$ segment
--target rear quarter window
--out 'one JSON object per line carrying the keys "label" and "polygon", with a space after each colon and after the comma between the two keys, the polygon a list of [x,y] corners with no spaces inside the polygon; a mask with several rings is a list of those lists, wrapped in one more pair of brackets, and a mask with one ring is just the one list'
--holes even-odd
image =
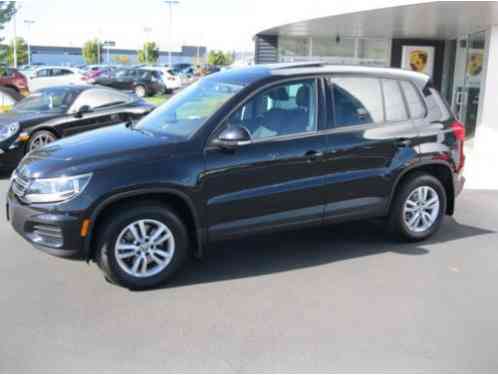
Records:
{"label": "rear quarter window", "polygon": [[451,119],[452,115],[446,102],[442,98],[436,89],[432,87],[427,87],[424,90],[425,101],[427,105],[428,115],[428,121],[446,121]]}

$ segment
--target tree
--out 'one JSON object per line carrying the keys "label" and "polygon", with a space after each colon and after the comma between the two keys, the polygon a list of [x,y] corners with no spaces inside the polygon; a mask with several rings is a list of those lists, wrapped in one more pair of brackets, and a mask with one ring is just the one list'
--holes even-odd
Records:
{"label": "tree", "polygon": [[[0,1],[0,32],[4,30],[5,26],[10,20],[16,12],[16,6],[15,1]],[[7,53],[8,47],[2,46],[0,50],[0,61],[4,63],[7,57]],[[4,38],[0,36],[0,42],[2,42]]]}
{"label": "tree", "polygon": [[99,56],[102,57],[103,47],[102,43],[97,39],[86,41],[82,49],[82,53],[86,64],[93,64],[100,63],[99,58]]}
{"label": "tree", "polygon": [[232,55],[229,53],[224,53],[224,52],[220,50],[220,51],[213,50],[209,52],[208,57],[208,64],[221,66],[230,65],[232,62]]}
{"label": "tree", "polygon": [[[16,12],[16,2],[14,1],[0,1],[0,31],[4,29],[6,23],[9,22],[12,17]],[[0,41],[4,40],[0,37]]]}
{"label": "tree", "polygon": [[145,42],[143,48],[138,51],[138,59],[140,63],[152,64],[157,62],[157,61],[159,57],[159,49],[156,43],[154,42]]}
{"label": "tree", "polygon": [[[21,37],[17,37],[15,41],[16,45],[17,63],[18,65],[22,65],[27,64],[28,60],[28,51],[26,41]],[[7,48],[6,59],[9,65],[14,65],[14,41],[12,41]]]}

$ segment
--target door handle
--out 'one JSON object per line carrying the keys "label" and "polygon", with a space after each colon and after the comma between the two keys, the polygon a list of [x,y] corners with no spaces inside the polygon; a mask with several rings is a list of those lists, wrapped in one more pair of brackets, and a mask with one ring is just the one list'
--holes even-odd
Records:
{"label": "door handle", "polygon": [[397,139],[395,142],[396,147],[403,148],[403,147],[407,147],[411,146],[412,142],[410,139],[402,138],[401,139]]}
{"label": "door handle", "polygon": [[323,152],[312,150],[305,152],[305,156],[311,161],[315,160],[323,156],[324,154]]}

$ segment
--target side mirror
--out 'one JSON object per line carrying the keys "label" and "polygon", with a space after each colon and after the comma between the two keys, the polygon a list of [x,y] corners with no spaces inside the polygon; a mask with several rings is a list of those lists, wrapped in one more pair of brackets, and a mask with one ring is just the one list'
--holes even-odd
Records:
{"label": "side mirror", "polygon": [[246,128],[235,126],[230,126],[222,131],[218,138],[213,141],[214,145],[215,145],[223,149],[232,150],[236,149],[238,147],[243,146],[249,144],[251,140],[251,136]]}
{"label": "side mirror", "polygon": [[76,114],[75,112],[76,117],[80,117],[85,114],[88,113],[92,112],[92,110],[90,106],[86,105],[82,105],[77,111]]}

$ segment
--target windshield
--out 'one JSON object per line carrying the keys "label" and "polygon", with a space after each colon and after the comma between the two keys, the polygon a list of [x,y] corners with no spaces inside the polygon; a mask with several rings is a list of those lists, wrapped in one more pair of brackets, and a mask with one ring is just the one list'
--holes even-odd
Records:
{"label": "windshield", "polygon": [[78,94],[78,92],[70,88],[52,88],[50,89],[46,89],[32,94],[23,99],[15,106],[14,110],[18,112],[27,112],[66,111],[74,101]]}
{"label": "windshield", "polygon": [[184,138],[188,138],[199,129],[212,114],[244,87],[243,85],[230,83],[221,82],[213,79],[203,79],[192,85],[173,97],[164,104],[156,109],[137,123],[134,128],[145,130],[154,133],[179,137]]}

